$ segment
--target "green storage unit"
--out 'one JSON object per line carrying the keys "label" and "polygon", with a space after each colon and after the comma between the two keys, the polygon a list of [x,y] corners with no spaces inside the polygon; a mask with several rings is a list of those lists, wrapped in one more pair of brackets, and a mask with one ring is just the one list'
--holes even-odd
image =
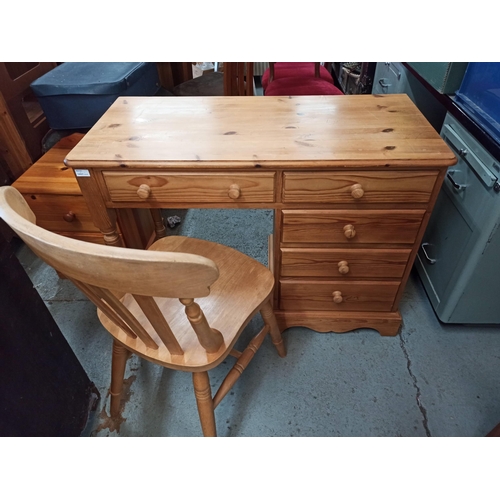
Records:
{"label": "green storage unit", "polygon": [[431,216],[415,261],[416,268],[438,318],[445,323],[488,324],[500,325],[500,268],[497,263],[500,253],[500,161],[489,154],[455,117],[448,113],[443,124],[441,135],[458,158],[457,164],[449,168]]}
{"label": "green storage unit", "polygon": [[411,67],[435,89],[439,92],[447,95],[456,93],[460,87],[469,62],[407,62]]}

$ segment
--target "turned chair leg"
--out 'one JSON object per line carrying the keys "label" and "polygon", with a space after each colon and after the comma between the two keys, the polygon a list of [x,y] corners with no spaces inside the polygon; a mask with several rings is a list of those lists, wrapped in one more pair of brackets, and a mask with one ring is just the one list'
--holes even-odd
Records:
{"label": "turned chair leg", "polygon": [[211,394],[211,390],[208,372],[193,372],[193,385],[201,424],[203,435],[206,437],[216,437],[216,428],[213,402]]}
{"label": "turned chair leg", "polygon": [[123,386],[126,363],[129,355],[129,351],[115,340],[113,341],[112,364],[110,396],[111,394],[110,403],[110,412],[112,418],[118,416],[120,408],[121,396]]}
{"label": "turned chair leg", "polygon": [[260,311],[265,324],[269,326],[270,330],[270,335],[273,343],[280,357],[286,357],[286,348],[275,316],[270,301],[268,301],[264,304],[263,304]]}

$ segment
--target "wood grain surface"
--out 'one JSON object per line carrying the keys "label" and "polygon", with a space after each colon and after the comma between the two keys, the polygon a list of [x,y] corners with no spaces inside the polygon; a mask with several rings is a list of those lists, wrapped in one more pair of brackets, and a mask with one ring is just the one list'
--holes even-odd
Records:
{"label": "wood grain surface", "polygon": [[147,163],[151,166],[177,163],[194,166],[198,163],[213,162],[224,168],[244,163],[250,166],[276,164],[297,166],[306,161],[326,166],[341,165],[407,165],[410,159],[414,165],[422,164],[447,165],[454,162],[454,155],[408,97],[402,94],[381,96],[370,95],[336,96],[258,97],[235,96],[231,97],[119,97],[85,137],[67,156],[66,164],[73,167],[101,165],[106,162],[117,166]]}

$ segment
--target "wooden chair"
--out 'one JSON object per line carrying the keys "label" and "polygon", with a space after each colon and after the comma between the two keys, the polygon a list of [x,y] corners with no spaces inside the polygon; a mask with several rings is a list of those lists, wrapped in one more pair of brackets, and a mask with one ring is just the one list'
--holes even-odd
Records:
{"label": "wooden chair", "polygon": [[[36,226],[35,216],[20,193],[11,186],[0,187],[0,216],[17,234],[36,255],[72,281],[98,308],[99,319],[114,339],[113,343],[110,412],[113,417],[118,416],[126,362],[130,353],[134,353],[154,363],[176,370],[192,372],[194,390],[204,436],[216,436],[214,409],[231,388],[250,361],[268,333],[281,358],[287,354],[271,305],[274,277],[267,268],[253,259],[233,249],[216,243],[179,236],[166,237],[156,241],[148,251],[99,245],[76,240],[55,234]],[[251,341],[243,352],[235,351],[234,345],[251,318],[260,310],[265,326]],[[220,363],[229,355],[236,357],[236,362],[212,399],[208,371]]]}
{"label": "wooden chair", "polygon": [[292,63],[278,63],[270,62],[269,67],[264,73],[262,77],[262,85],[265,96],[296,95],[343,95],[343,92],[334,85],[333,78],[328,70],[318,62]]}
{"label": "wooden chair", "polygon": [[254,87],[253,62],[224,62],[224,96],[255,96]]}
{"label": "wooden chair", "polygon": [[17,179],[34,162],[42,156],[42,140],[49,130],[49,126],[44,114],[30,86],[33,81],[56,67],[56,63],[50,62],[33,63],[25,62],[0,62],[0,158],[7,166],[12,180]]}

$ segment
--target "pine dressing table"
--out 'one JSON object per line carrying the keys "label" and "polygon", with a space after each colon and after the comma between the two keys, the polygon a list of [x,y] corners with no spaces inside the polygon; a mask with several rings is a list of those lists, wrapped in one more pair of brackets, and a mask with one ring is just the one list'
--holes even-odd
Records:
{"label": "pine dressing table", "polygon": [[[406,95],[357,95],[353,96],[254,97],[120,97],[66,157],[65,164],[73,169],[94,223],[102,233],[107,244],[122,246],[123,242],[116,228],[117,211],[124,208],[150,208],[155,220],[157,238],[167,235],[160,214],[160,208],[258,208],[274,210],[274,231],[270,238],[270,264],[276,279],[274,306],[280,327],[304,326],[320,332],[344,332],[359,328],[374,328],[382,335],[396,335],[402,322],[398,308],[415,256],[447,169],[456,162],[456,157]],[[120,219],[122,234],[137,232],[135,222]]]}

